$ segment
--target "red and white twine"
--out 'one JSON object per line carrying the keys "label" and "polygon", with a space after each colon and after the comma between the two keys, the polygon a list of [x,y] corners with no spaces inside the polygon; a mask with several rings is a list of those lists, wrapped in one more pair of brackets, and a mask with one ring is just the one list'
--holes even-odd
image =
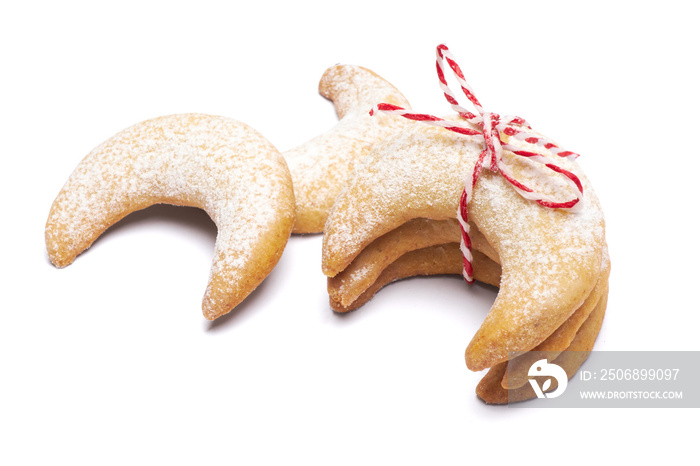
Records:
{"label": "red and white twine", "polygon": [[[432,115],[413,113],[401,107],[385,103],[378,104],[370,112],[370,116],[380,112],[401,116],[408,119],[419,121],[467,136],[484,147],[477,160],[471,178],[467,178],[458,206],[457,217],[461,227],[462,236],[460,246],[463,256],[463,276],[467,282],[473,283],[472,258],[468,219],[468,204],[483,167],[502,175],[523,198],[537,202],[544,207],[570,209],[577,205],[583,196],[583,186],[575,174],[554,164],[547,158],[537,153],[523,150],[504,141],[502,134],[539,147],[555,155],[573,160],[579,155],[562,149],[548,139],[528,131],[532,129],[524,119],[514,116],[503,116],[485,111],[467,83],[459,66],[446,45],[442,44],[437,47],[436,67],[441,88],[447,101],[463,120],[449,121]],[[516,180],[511,170],[502,158],[504,150],[538,163],[562,176],[565,181],[577,192],[575,198],[564,202],[559,202],[543,193],[538,193],[522,183]],[[478,112],[478,115],[470,112],[460,105],[445,78],[444,65],[445,61],[461,86],[462,91]],[[481,130],[473,129],[474,125]]]}

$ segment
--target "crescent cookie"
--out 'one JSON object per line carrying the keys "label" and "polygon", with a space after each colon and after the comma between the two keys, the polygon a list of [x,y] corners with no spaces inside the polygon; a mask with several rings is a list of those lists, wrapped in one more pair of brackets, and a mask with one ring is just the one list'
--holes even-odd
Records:
{"label": "crescent cookie", "polygon": [[[467,366],[473,370],[481,370],[507,360],[509,352],[529,350],[539,344],[566,321],[588,296],[599,279],[604,242],[604,220],[598,201],[589,183],[576,162],[541,153],[553,163],[574,173],[580,178],[586,194],[579,210],[575,212],[546,208],[522,198],[503,178],[485,170],[476,185],[468,207],[471,219],[498,255],[503,270],[498,297],[487,317],[467,348],[465,355]],[[332,277],[343,271],[372,241],[416,218],[443,220],[454,218],[466,175],[471,173],[481,151],[481,146],[450,132],[423,125],[415,125],[375,146],[368,156],[360,162],[337,198],[326,223],[323,248],[323,272]],[[517,178],[537,191],[554,196],[568,188],[553,176],[534,168],[530,161],[509,160]],[[539,152],[533,145],[510,138],[509,143],[530,151]]]}
{"label": "crescent cookie", "polygon": [[95,148],[81,161],[54,201],[46,223],[45,238],[49,258],[56,267],[67,266],[109,227],[130,213],[160,203],[202,208],[214,221],[218,230],[210,276],[202,306],[204,316],[210,321],[229,312],[257,287],[276,265],[291,233],[294,221],[294,197],[291,179],[285,160],[274,146],[249,126],[229,118],[200,114],[182,114],[161,117],[139,123],[117,134]]}
{"label": "crescent cookie", "polygon": [[[354,303],[364,291],[376,281],[384,269],[406,253],[431,246],[460,241],[460,225],[456,219],[438,220],[433,220],[422,218],[416,218],[383,235],[364,248],[360,254],[341,272],[335,276],[327,278],[329,298],[334,309],[347,308],[355,309],[360,306]],[[480,233],[475,225],[471,224],[471,237],[473,248],[483,254],[496,263],[500,263],[498,256],[490,245]],[[500,267],[498,276],[500,279]]]}
{"label": "crescent cookie", "polygon": [[[365,304],[383,287],[395,281],[411,277],[435,275],[462,275],[462,258],[458,243],[449,243],[430,246],[405,253],[381,271],[375,280],[354,300],[346,306],[330,298],[330,305],[335,312],[346,312],[354,310]],[[501,269],[499,265],[480,252],[476,248],[473,252],[475,279],[480,282],[497,287],[500,281]]]}
{"label": "crescent cookie", "polygon": [[284,152],[293,180],[296,199],[296,222],[293,233],[315,233],[322,232],[329,211],[344,182],[353,170],[356,163],[366,155],[373,145],[410,124],[407,120],[381,115],[376,118],[369,115],[370,108],[382,101],[410,108],[407,100],[394,86],[370,70],[362,67],[350,65],[336,65],[326,70],[319,83],[319,92],[333,102],[340,121],[330,130],[291,150]]}
{"label": "crescent cookie", "polygon": [[607,293],[608,283],[611,267],[607,247],[605,247],[601,267],[601,273],[596,285],[580,307],[557,329],[541,343],[529,352],[510,360],[508,370],[503,377],[502,386],[507,389],[518,388],[526,384],[528,379],[528,370],[536,360],[536,356],[542,357],[542,353],[546,352],[548,361],[553,360],[570,345],[580,328],[598,304],[603,294]]}
{"label": "crescent cookie", "polygon": [[[353,310],[365,304],[384,286],[394,281],[411,277],[427,275],[462,275],[462,257],[458,242],[430,246],[405,253],[381,271],[375,281],[367,286],[357,299],[347,306],[343,306],[338,302],[330,299],[331,307],[338,312],[345,312]],[[605,248],[599,279],[592,291],[580,307],[558,328],[541,343],[531,350],[539,353],[527,353],[510,360],[510,367],[502,383],[504,388],[517,388],[527,383],[527,371],[534,361],[542,357],[542,352],[546,352],[550,362],[569,346],[582,324],[588,317],[607,288],[610,266],[607,248]],[[473,254],[475,266],[474,271],[476,280],[486,284],[498,287],[501,279],[501,269],[499,263],[492,260],[475,248]]]}
{"label": "crescent cookie", "polygon": [[[462,257],[458,242],[460,237],[459,227],[456,220],[431,220],[419,218],[410,221],[374,241],[363,250],[344,271],[334,277],[328,277],[328,290],[331,307],[338,312],[345,312],[356,309],[366,303],[384,286],[394,281],[409,277],[424,275],[462,274]],[[607,283],[610,272],[610,263],[607,247],[604,247],[601,265],[601,273],[595,286],[583,303],[566,321],[539,345],[531,350],[538,353],[529,353],[512,360],[502,383],[504,388],[517,388],[527,383],[527,373],[530,366],[546,351],[550,361],[557,357],[569,344],[598,301]],[[498,287],[501,273],[499,258],[475,226],[471,225],[471,235],[473,250],[475,280]],[[449,244],[441,244],[446,241],[456,241]]]}
{"label": "crescent cookie", "polygon": [[[565,351],[560,354],[553,362],[562,368],[570,379],[587,358],[593,348],[596,339],[601,329],[607,305],[608,289],[606,285],[598,302],[586,320],[577,332],[575,337]],[[503,362],[491,368],[478,384],[476,391],[478,397],[489,404],[503,404],[511,402],[524,401],[536,397],[535,393],[529,385],[524,385],[518,388],[508,390],[502,386],[502,382],[508,371],[509,362]],[[554,379],[552,385],[549,390],[555,390],[558,385]]]}
{"label": "crescent cookie", "polygon": [[[574,353],[570,354],[566,351],[591,351],[597,331],[593,334],[590,325],[598,319],[590,320],[588,328],[584,325],[596,309],[604,313],[606,305],[604,298],[607,294],[610,263],[606,246],[604,250],[600,277],[592,291],[581,306],[557,329],[539,345],[528,352],[509,361],[494,366],[479,385],[477,392],[481,398],[490,403],[505,403],[509,401],[520,401],[535,397],[529,386],[523,387],[527,382],[529,368],[537,360],[542,358],[542,352],[547,352],[547,359],[561,365],[566,370],[569,377],[573,375],[583,361],[586,354]],[[384,269],[375,281],[354,301],[346,308],[331,299],[331,305],[335,311],[344,312],[353,310],[369,301],[380,288],[394,281],[409,277],[448,274],[462,276],[462,256],[457,242],[430,246],[405,253]],[[474,278],[478,281],[495,286],[499,286],[501,269],[497,262],[491,260],[475,248],[473,252]],[[501,375],[501,387],[496,387],[496,378]],[[602,322],[602,313],[598,325]],[[580,345],[586,343],[586,348]]]}

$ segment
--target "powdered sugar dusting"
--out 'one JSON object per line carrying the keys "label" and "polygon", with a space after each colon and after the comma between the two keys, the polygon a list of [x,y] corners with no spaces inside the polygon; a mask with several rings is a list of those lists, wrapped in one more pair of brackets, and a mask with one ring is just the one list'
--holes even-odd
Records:
{"label": "powdered sugar dusting", "polygon": [[348,65],[338,65],[327,70],[321,80],[320,91],[326,97],[333,100],[340,119],[337,125],[319,136],[295,148],[284,153],[293,178],[297,209],[297,222],[294,232],[320,232],[335,198],[357,162],[366,156],[374,145],[410,124],[408,121],[383,115],[369,117],[369,110],[379,102],[390,102],[406,106],[410,105],[395,87],[371,71],[361,67]]}
{"label": "powdered sugar dusting", "polygon": [[324,254],[328,273],[331,269],[336,273],[341,270],[373,239],[396,228],[410,219],[420,217],[442,220],[454,218],[464,176],[475,163],[478,148],[475,144],[441,129],[416,125],[378,143],[370,154],[356,167],[352,177],[339,194],[329,216],[324,237]]}
{"label": "powdered sugar dusting", "polygon": [[293,197],[289,175],[285,162],[274,147],[259,134],[244,124],[228,118],[199,114],[186,114],[160,117],[137,124],[119,133],[90,152],[77,167],[54,202],[47,222],[46,239],[50,258],[59,266],[67,265],[108,227],[130,212],[158,203],[201,207],[211,216],[218,228],[214,259],[210,278],[220,280],[233,290],[247,280],[248,271],[261,249],[269,248],[263,241],[279,235],[284,222],[291,224],[293,216]]}
{"label": "powdered sugar dusting", "polygon": [[[356,255],[373,238],[392,230],[409,219],[419,217],[438,219],[454,218],[465,177],[469,176],[482,147],[457,135],[433,127],[417,126],[399,133],[377,145],[370,155],[357,166],[352,178],[343,189],[328,221],[324,248],[329,256],[336,254],[344,259]],[[554,163],[572,171],[582,178],[585,193],[580,212],[573,213],[557,209],[548,209],[521,198],[508,183],[485,170],[477,186],[470,212],[477,219],[478,203],[484,209],[491,204],[501,210],[497,217],[503,224],[508,222],[528,226],[522,222],[530,217],[543,223],[547,217],[558,224],[564,235],[571,238],[570,247],[573,254],[576,248],[589,243],[589,239],[602,236],[602,229],[592,227],[602,224],[602,214],[592,188],[576,163],[544,153]],[[540,165],[524,160],[514,167],[514,172],[536,190],[563,197],[570,193],[555,191],[554,187],[570,189],[566,184],[562,185],[554,173]],[[514,140],[508,142],[528,150],[538,151],[527,143]],[[515,241],[510,235],[508,241]]]}

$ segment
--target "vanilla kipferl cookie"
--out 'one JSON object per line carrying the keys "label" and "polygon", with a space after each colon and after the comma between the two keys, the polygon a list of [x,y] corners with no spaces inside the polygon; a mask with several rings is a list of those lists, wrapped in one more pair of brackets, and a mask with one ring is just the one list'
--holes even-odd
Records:
{"label": "vanilla kipferl cookie", "polygon": [[249,126],[229,118],[200,114],[181,114],[161,117],[139,123],[115,135],[91,151],[79,164],[54,201],[47,220],[45,236],[49,258],[58,267],[67,266],[105,230],[130,213],[158,203],[198,207],[206,211],[218,228],[212,267],[202,306],[204,316],[210,321],[229,312],[260,284],[278,262],[294,225],[294,196],[290,174],[284,159],[274,146]]}
{"label": "vanilla kipferl cookie", "polygon": [[[445,237],[459,238],[448,221],[437,221],[422,219],[415,219],[374,241],[359,254],[348,268],[336,277],[328,278],[329,295],[331,307],[338,312],[345,312],[357,309],[368,301],[384,286],[394,281],[406,278],[427,275],[462,275],[462,254],[458,243],[440,244],[413,250],[412,246],[430,243],[431,239],[439,241]],[[508,361],[501,383],[504,389],[518,389],[527,383],[529,368],[546,353],[547,360],[552,361],[568,348],[591,313],[598,304],[602,295],[607,291],[610,263],[607,247],[604,246],[600,275],[596,284],[581,306],[558,328],[541,343],[526,353]],[[494,261],[479,251],[484,248],[484,238],[472,224],[474,279],[480,282],[499,287],[501,271],[498,258]],[[346,285],[353,286],[360,295],[346,306],[333,298],[342,288],[335,280],[349,269],[354,269],[360,277],[349,276]],[[352,267],[359,261],[363,267]],[[522,393],[531,393],[525,388]],[[487,379],[494,377],[493,372]]]}
{"label": "vanilla kipferl cookie", "polygon": [[[365,288],[359,296],[346,306],[330,297],[330,305],[335,312],[346,312],[354,310],[368,302],[381,288],[391,283],[402,279],[419,276],[442,275],[462,275],[462,258],[458,243],[448,243],[430,246],[410,251],[402,255],[382,270],[375,280]],[[497,287],[500,281],[501,269],[499,265],[477,250],[473,250],[474,276],[477,281]]]}
{"label": "vanilla kipferl cookie", "polygon": [[[587,355],[583,352],[591,350],[605,311],[610,263],[605,247],[601,269],[601,274],[596,285],[584,302],[564,323],[539,345],[528,352],[511,360],[496,365],[487,373],[477,388],[478,395],[488,403],[502,403],[526,400],[535,396],[527,381],[529,368],[537,360],[542,358],[545,351],[549,361],[555,361],[565,369],[569,377],[574,374]],[[423,275],[462,275],[462,255],[458,242],[431,246],[406,253],[385,268],[375,282],[370,285],[360,296],[346,308],[331,300],[331,305],[335,311],[342,312],[353,310],[369,301],[382,287],[396,280]],[[478,281],[498,287],[500,280],[500,266],[476,249],[473,252],[474,278]],[[598,309],[599,315],[589,322],[589,318]],[[499,375],[501,387],[497,385]]]}
{"label": "vanilla kipferl cookie", "polygon": [[[332,277],[328,277],[328,291],[333,309],[350,308],[354,309],[360,306],[353,303],[370,286],[376,281],[384,269],[406,253],[414,250],[452,242],[459,242],[461,233],[457,219],[433,220],[422,218],[416,218],[383,235],[364,248],[343,271]],[[500,260],[494,250],[480,233],[475,225],[471,224],[471,237],[473,248],[498,264]]]}
{"label": "vanilla kipferl cookie", "polygon": [[603,294],[607,292],[611,266],[606,245],[603,252],[603,260],[601,264],[601,273],[595,286],[583,303],[564,323],[536,347],[529,352],[510,360],[508,370],[503,377],[502,386],[507,389],[519,388],[527,383],[529,369],[536,360],[541,359],[544,352],[550,362],[570,345],[581,326],[587,319],[600,300]]}
{"label": "vanilla kipferl cookie", "polygon": [[[601,328],[607,306],[608,289],[607,285],[603,290],[599,299],[593,310],[579,329],[568,347],[552,362],[565,370],[569,379],[573,376],[587,358],[594,345]],[[478,384],[476,390],[477,396],[485,402],[491,404],[502,404],[528,400],[536,396],[531,386],[527,384],[510,390],[503,387],[502,382],[508,371],[508,366],[513,361],[500,363],[491,368]],[[555,390],[558,386],[556,380],[552,380],[552,384],[549,390]]]}
{"label": "vanilla kipferl cookie", "polygon": [[291,150],[284,152],[293,179],[296,201],[296,222],[293,233],[315,233],[322,232],[329,211],[344,182],[353,170],[355,164],[367,154],[373,145],[411,123],[405,120],[383,115],[370,117],[369,110],[379,102],[388,102],[408,108],[408,101],[395,87],[369,69],[351,65],[336,65],[326,70],[319,83],[319,92],[334,103],[340,121],[330,130]]}
{"label": "vanilla kipferl cookie", "polygon": [[[599,279],[604,243],[604,220],[598,201],[588,181],[575,161],[557,157],[526,142],[505,136],[509,144],[540,154],[553,164],[575,173],[580,179],[586,194],[576,212],[545,208],[520,196],[507,181],[487,170],[482,172],[469,203],[470,219],[499,256],[502,269],[500,289],[493,307],[467,348],[465,355],[467,366],[473,370],[481,370],[507,360],[509,352],[530,350],[542,342],[566,321],[583,302]],[[326,223],[323,248],[323,272],[332,278],[342,271],[374,240],[416,218],[443,220],[454,219],[466,175],[471,173],[482,149],[481,145],[452,132],[424,125],[414,125],[374,146],[368,156],[360,162],[338,196]],[[530,162],[504,154],[516,177],[537,192],[568,199],[570,188],[549,172],[544,172]]]}

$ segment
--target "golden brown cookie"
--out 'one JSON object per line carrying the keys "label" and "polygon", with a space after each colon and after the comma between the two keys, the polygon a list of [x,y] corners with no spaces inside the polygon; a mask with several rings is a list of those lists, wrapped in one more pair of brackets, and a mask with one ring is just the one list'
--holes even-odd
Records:
{"label": "golden brown cookie", "polygon": [[322,231],[329,211],[336,196],[357,162],[363,158],[376,143],[410,124],[407,120],[381,115],[372,118],[368,111],[379,102],[388,102],[408,108],[408,101],[394,86],[370,70],[362,67],[350,65],[337,65],[326,70],[319,83],[319,92],[334,103],[340,121],[328,131],[295,148],[282,153],[288,162],[293,181],[296,199],[296,221],[293,233],[317,233]]}
{"label": "golden brown cookie", "polygon": [[[572,346],[572,341],[578,337],[580,344],[586,334],[591,339],[590,329],[579,332],[591,314],[605,304],[602,298],[607,295],[610,263],[606,248],[601,266],[602,271],[598,282],[584,303],[566,321],[538,346],[518,357],[494,366],[484,378],[478,390],[479,396],[491,403],[507,403],[509,394],[511,401],[522,401],[536,396],[529,385],[525,386],[528,379],[528,370],[536,360],[542,359],[545,351],[547,359],[561,365],[571,378],[585,358],[582,347]],[[384,269],[375,282],[357,299],[345,308],[331,300],[331,305],[336,312],[343,312],[353,310],[365,304],[384,286],[396,280],[423,275],[436,275],[447,274],[462,275],[462,258],[458,243],[451,243],[423,248],[406,253]],[[474,249],[474,279],[497,287],[500,280],[500,265]],[[502,388],[495,387],[495,379],[500,375]]]}
{"label": "golden brown cookie", "polygon": [[[372,298],[383,286],[400,279],[424,275],[462,274],[462,258],[458,243],[450,243],[423,248],[406,253],[384,269],[375,282],[368,286],[358,299],[354,301],[348,306],[344,306],[330,298],[331,308],[338,312],[345,312],[356,309]],[[535,358],[540,359],[545,351],[550,361],[554,359],[568,347],[582,324],[599,301],[601,295],[608,286],[607,282],[610,269],[610,263],[606,247],[604,251],[601,274],[598,282],[584,303],[557,329],[539,345],[523,355],[510,360],[511,365],[502,382],[505,388],[518,388],[527,382],[527,373]],[[475,280],[498,287],[500,280],[500,266],[476,249],[473,251],[475,268]],[[508,380],[509,374],[512,379]]]}
{"label": "golden brown cookie", "polygon": [[[341,272],[335,276],[328,278],[328,293],[332,302],[336,302],[338,307],[359,307],[350,305],[374,283],[385,268],[407,252],[431,246],[453,242],[459,242],[461,233],[457,219],[439,220],[433,220],[421,218],[416,218],[381,236],[365,247],[359,255]],[[495,252],[478,230],[475,225],[471,225],[473,248],[483,253],[495,262],[499,261]]]}
{"label": "golden brown cookie", "polygon": [[[594,345],[601,328],[607,305],[607,286],[603,292],[597,304],[589,316],[580,328],[568,348],[557,357],[553,362],[561,367],[570,379],[587,358]],[[501,384],[502,380],[508,369],[508,362],[502,362],[491,368],[479,383],[476,390],[478,397],[488,404],[503,404],[511,402],[523,401],[534,398],[536,396],[532,388],[529,384],[510,390],[505,389]],[[553,390],[558,387],[555,379],[549,390]]]}
{"label": "golden brown cookie", "polygon": [[[359,297],[351,302],[347,307],[331,298],[329,303],[335,312],[347,312],[358,308],[367,302],[383,287],[395,281],[410,277],[436,275],[462,275],[462,258],[458,243],[449,243],[430,246],[405,253],[388,266],[384,268],[374,282],[369,285]],[[475,269],[475,280],[497,287],[499,283],[501,270],[499,265],[477,250],[473,250]]]}
{"label": "golden brown cookie", "polygon": [[67,266],[109,227],[130,213],[160,203],[203,208],[216,224],[218,231],[210,278],[202,304],[204,315],[209,321],[229,312],[260,284],[277,263],[290,235],[294,220],[294,197],[290,175],[285,161],[273,145],[246,124],[227,118],[200,114],[181,114],[161,117],[139,123],[115,135],[91,151],[80,163],[54,201],[47,220],[45,235],[49,258],[58,267]]}
{"label": "golden brown cookie", "polygon": [[[576,174],[581,180],[586,194],[578,212],[545,208],[520,196],[502,177],[485,170],[476,185],[469,207],[471,219],[497,253],[502,265],[501,287],[496,302],[468,347],[465,355],[468,367],[473,370],[481,370],[507,360],[508,352],[529,350],[540,343],[565,322],[591,292],[600,275],[604,237],[603,215],[593,190],[576,162],[541,152],[554,163]],[[415,125],[375,146],[367,157],[359,163],[338,197],[329,215],[324,236],[323,267],[325,275],[334,276],[341,272],[374,240],[415,218],[442,220],[454,218],[466,175],[472,172],[482,146],[455,134],[433,127]],[[535,168],[530,161],[518,159],[509,160],[518,179],[534,189],[554,197],[570,195],[557,177]],[[532,151],[539,149],[511,137],[510,144]]]}
{"label": "golden brown cookie", "polygon": [[603,260],[601,266],[601,274],[596,285],[584,302],[566,321],[545,340],[532,350],[508,362],[509,367],[502,381],[502,386],[507,389],[518,388],[527,383],[529,369],[536,360],[541,358],[544,352],[547,356],[548,361],[552,361],[569,346],[581,326],[586,320],[599,301],[602,295],[607,292],[611,266],[606,246],[604,250]]}

